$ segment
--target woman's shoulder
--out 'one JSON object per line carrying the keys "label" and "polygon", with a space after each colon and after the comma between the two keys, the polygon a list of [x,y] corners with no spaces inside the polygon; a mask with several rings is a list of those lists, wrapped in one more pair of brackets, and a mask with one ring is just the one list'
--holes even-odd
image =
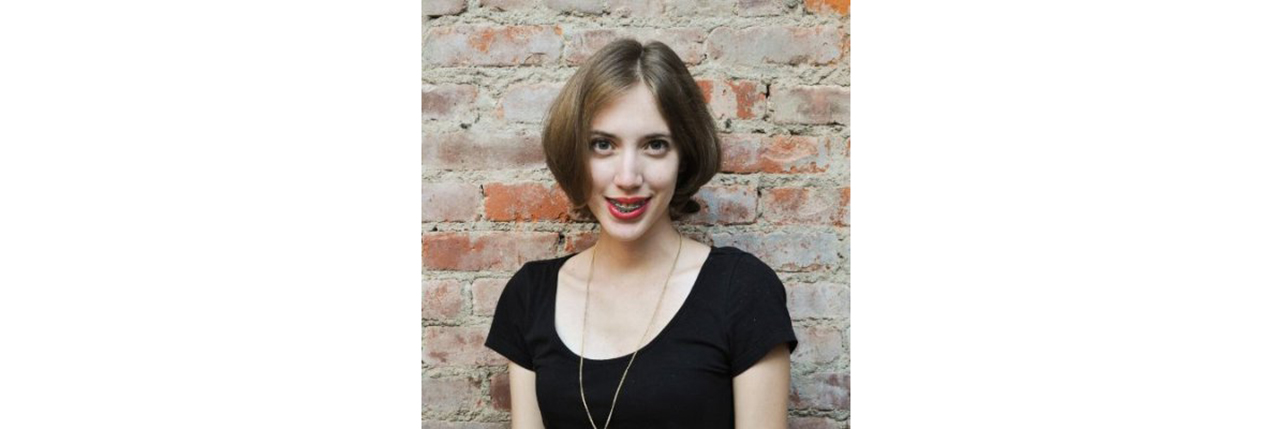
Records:
{"label": "woman's shoulder", "polygon": [[716,269],[723,271],[721,278],[726,280],[726,284],[731,293],[737,293],[758,288],[765,289],[783,289],[783,284],[776,272],[771,266],[755,254],[746,250],[731,246],[723,246],[712,249],[721,257],[721,263],[716,265]]}
{"label": "woman's shoulder", "polygon": [[725,246],[717,247],[713,246],[713,252],[719,255],[728,262],[724,265],[727,269],[736,270],[741,270],[756,271],[756,270],[773,272],[772,268],[760,258],[751,252],[732,246]]}

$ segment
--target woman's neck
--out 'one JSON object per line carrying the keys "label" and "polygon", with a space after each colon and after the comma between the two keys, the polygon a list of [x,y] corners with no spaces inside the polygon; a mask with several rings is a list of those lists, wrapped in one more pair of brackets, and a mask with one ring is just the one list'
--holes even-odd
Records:
{"label": "woman's neck", "polygon": [[618,275],[657,272],[665,272],[670,269],[673,259],[678,254],[678,246],[682,246],[680,233],[676,229],[669,218],[657,223],[641,237],[628,241],[622,241],[610,235],[602,228],[598,240],[591,250],[596,252],[595,270]]}

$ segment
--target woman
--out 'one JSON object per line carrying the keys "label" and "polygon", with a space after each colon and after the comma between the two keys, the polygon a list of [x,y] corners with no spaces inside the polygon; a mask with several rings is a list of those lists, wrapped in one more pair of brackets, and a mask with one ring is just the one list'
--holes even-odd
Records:
{"label": "woman", "polygon": [[720,170],[720,145],[715,125],[698,88],[682,61],[665,44],[624,39],[611,43],[596,53],[571,77],[548,111],[542,141],[550,170],[572,203],[575,217],[600,222],[599,238],[593,247],[561,258],[528,262],[515,273],[499,299],[486,346],[508,358],[513,429],[548,428],[785,428],[791,354],[797,343],[785,302],[785,289],[773,270],[753,255],[733,247],[712,247],[682,236],[672,222],[701,208],[690,198]]}

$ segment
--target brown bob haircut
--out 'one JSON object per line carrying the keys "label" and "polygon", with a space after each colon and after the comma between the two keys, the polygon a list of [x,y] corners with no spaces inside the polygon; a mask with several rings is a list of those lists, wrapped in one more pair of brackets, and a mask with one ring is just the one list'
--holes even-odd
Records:
{"label": "brown bob haircut", "polygon": [[620,39],[608,44],[591,56],[566,83],[546,113],[541,141],[549,168],[571,203],[571,215],[577,219],[591,221],[597,220],[587,207],[591,174],[588,170],[590,128],[595,115],[611,101],[634,85],[643,84],[649,88],[657,102],[658,109],[671,134],[671,146],[678,152],[679,164],[676,184],[669,208],[672,221],[700,211],[702,207],[691,197],[721,169],[721,152],[718,131],[700,89],[679,57],[665,44],[655,41],[642,44],[632,39]]}

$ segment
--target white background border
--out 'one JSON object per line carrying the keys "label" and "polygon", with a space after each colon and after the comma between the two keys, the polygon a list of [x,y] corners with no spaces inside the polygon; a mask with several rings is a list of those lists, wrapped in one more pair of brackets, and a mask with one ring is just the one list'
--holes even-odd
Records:
{"label": "white background border", "polygon": [[[0,9],[0,44],[6,76],[0,83],[0,339],[5,363],[0,368],[0,427],[332,427],[408,428],[419,424],[419,169],[418,165],[419,5],[412,3],[223,2],[212,4],[131,1],[4,4]],[[1267,41],[1273,39],[1263,2],[859,2],[854,10],[853,428],[973,427],[984,428],[1270,427],[1273,398],[1270,342],[1273,239],[1269,168],[1273,95]]]}

